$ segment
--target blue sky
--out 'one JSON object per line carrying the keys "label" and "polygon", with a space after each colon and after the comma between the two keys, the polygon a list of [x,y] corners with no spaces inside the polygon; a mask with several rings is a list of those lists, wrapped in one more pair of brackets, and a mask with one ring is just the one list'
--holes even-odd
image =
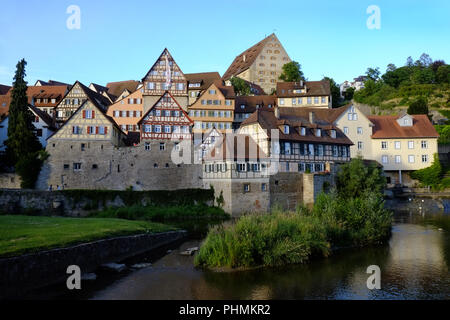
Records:
{"label": "blue sky", "polygon": [[[291,58],[300,62],[306,77],[310,80],[319,80],[325,75],[333,77],[338,83],[364,73],[368,66],[379,67],[384,72],[387,64],[392,62],[398,66],[403,65],[410,54],[415,60],[425,51],[434,59],[443,59],[450,64],[450,1],[446,0],[389,0],[293,1],[277,0],[179,1],[129,0],[125,1],[87,0],[1,0],[0,29],[0,83],[11,84],[16,62],[23,57],[28,61],[27,80],[31,85],[38,79],[46,80],[51,79],[71,83],[79,80],[86,84],[93,82],[104,85],[108,82],[142,78],[166,46],[185,73],[215,71],[223,74],[236,56],[249,47],[275,31]],[[65,26],[69,15],[65,10],[72,4],[81,7],[81,30],[70,30]],[[369,5],[377,5],[381,11],[381,30],[369,30],[365,24],[370,15],[365,12]]]}

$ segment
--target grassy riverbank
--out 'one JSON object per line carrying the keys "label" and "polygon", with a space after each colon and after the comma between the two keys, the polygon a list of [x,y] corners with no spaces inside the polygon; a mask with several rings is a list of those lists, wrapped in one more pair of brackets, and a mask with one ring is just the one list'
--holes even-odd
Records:
{"label": "grassy riverbank", "polygon": [[161,222],[175,220],[200,219],[217,220],[226,220],[231,217],[220,208],[199,204],[197,205],[162,206],[143,206],[137,205],[129,207],[109,208],[103,211],[93,212],[89,217],[106,218],[115,218],[133,220],[156,221]]}
{"label": "grassy riverbank", "polygon": [[131,221],[119,219],[63,218],[55,217],[10,216],[0,216],[0,257],[8,257],[50,249],[67,247],[71,245],[119,236],[137,234],[166,232],[175,229],[172,227],[160,224],[143,221]]}
{"label": "grassy riverbank", "polygon": [[391,236],[392,213],[384,208],[383,196],[381,192],[385,182],[380,170],[374,166],[365,167],[361,159],[354,159],[351,163],[342,167],[336,181],[336,188],[330,193],[320,195],[312,209],[300,207],[294,212],[288,212],[278,209],[266,214],[252,214],[244,216],[235,222],[211,230],[201,247],[195,261],[196,266],[215,268],[245,268],[259,266],[273,266],[289,264],[303,263],[314,257],[327,257],[334,248],[352,246],[364,246],[381,243],[387,240]]}

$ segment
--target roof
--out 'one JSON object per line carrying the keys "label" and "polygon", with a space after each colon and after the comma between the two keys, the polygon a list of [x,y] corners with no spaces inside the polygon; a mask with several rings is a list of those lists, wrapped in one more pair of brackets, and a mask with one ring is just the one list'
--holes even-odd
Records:
{"label": "roof", "polygon": [[[328,80],[323,80],[319,81],[315,81],[295,82],[277,82],[277,95],[279,98],[290,97],[313,96],[327,96],[331,95],[330,84]],[[304,89],[306,87],[307,92],[303,93],[294,93],[294,90],[300,89]]]}
{"label": "roof", "polygon": [[266,94],[263,88],[257,84],[254,83],[246,80],[245,79],[241,79],[245,82],[250,86],[250,90],[252,94],[257,95],[266,95]]}
{"label": "roof", "polygon": [[137,89],[140,84],[140,82],[135,80],[129,80],[127,81],[109,82],[106,86],[108,89],[108,94],[111,95],[118,97],[122,94],[124,90],[128,90],[129,92],[133,92],[137,90]]}
{"label": "roof", "polygon": [[223,79],[226,80],[230,79],[231,77],[239,74],[246,70],[252,65],[267,43],[275,34],[273,33],[250,48],[246,50],[236,57],[228,69],[223,76]]}
{"label": "roof", "polygon": [[90,89],[79,81],[77,81],[74,85],[74,87],[76,83],[78,83],[85,93],[90,101],[95,104],[95,106],[101,110],[105,115],[106,117],[107,106],[111,105],[111,101],[106,97]]}
{"label": "roof", "polygon": [[0,84],[0,95],[6,95],[11,88],[11,86],[4,85]]}
{"label": "roof", "polygon": [[[241,124],[241,127],[252,124],[259,123],[262,128],[266,130],[270,139],[272,129],[277,129],[284,125],[290,125],[290,130],[289,134],[285,134],[282,130],[279,130],[279,140],[292,140],[310,142],[353,145],[350,139],[337,127],[329,120],[335,117],[331,113],[333,109],[300,108],[288,108],[279,108],[280,114],[280,119],[276,118],[274,110],[270,109],[259,109]],[[319,128],[323,130],[321,137],[317,137],[314,133],[314,128]],[[301,135],[299,131],[299,127],[303,127],[307,128],[305,136]],[[310,113],[314,111],[314,123],[309,122]],[[332,138],[330,134],[330,130],[336,130],[336,138]]]}
{"label": "roof", "polygon": [[[195,73],[185,74],[185,76],[188,82],[188,88],[192,90],[206,90],[214,81],[221,80],[220,74],[217,72],[205,72],[201,73]],[[199,83],[201,87],[197,87],[189,88],[189,84],[193,84],[191,83]]]}
{"label": "roof", "polygon": [[41,119],[46,123],[49,128],[49,129],[56,130],[56,128],[54,120],[50,115],[45,112],[42,111],[36,107],[30,104],[30,105],[27,106]]}
{"label": "roof", "polygon": [[235,94],[234,87],[232,86],[226,86],[224,85],[222,80],[216,80],[215,82],[214,80],[214,85],[219,89],[226,99],[227,98],[235,98]]}
{"label": "roof", "polygon": [[[44,103],[42,102],[38,104],[38,107],[55,107],[65,95],[67,92],[68,86],[29,86],[27,89],[28,104],[37,103],[32,99],[49,99],[49,103]],[[8,113],[11,99],[12,87],[6,95],[0,95],[0,115]],[[55,103],[51,103],[51,99],[59,99]],[[4,107],[3,104],[7,104]]]}
{"label": "roof", "polygon": [[250,136],[241,134],[224,134],[222,138],[215,144],[215,147],[210,149],[207,153],[205,157],[205,161],[219,161],[230,160],[234,161],[245,160],[255,160],[268,159],[267,155],[263,152],[259,146]]}
{"label": "roof", "polygon": [[[235,113],[251,113],[255,112],[258,106],[261,108],[270,106],[275,107],[277,104],[277,97],[273,95],[262,95],[258,96],[240,96],[236,97],[235,104]],[[244,108],[241,106],[244,105]]]}
{"label": "roof", "polygon": [[427,115],[410,115],[413,119],[413,126],[400,126],[397,121],[400,116],[387,115],[383,116],[368,116],[368,119],[374,124],[372,139],[393,138],[438,138],[439,135],[432,124]]}
{"label": "roof", "polygon": [[47,81],[37,80],[35,84],[35,87],[38,82],[41,83],[42,86],[65,86],[70,87],[70,84],[65,83],[57,81],[51,80]]}
{"label": "roof", "polygon": [[94,87],[96,92],[99,93],[107,92],[109,88],[99,85],[100,84],[91,83],[89,87],[92,86]]}

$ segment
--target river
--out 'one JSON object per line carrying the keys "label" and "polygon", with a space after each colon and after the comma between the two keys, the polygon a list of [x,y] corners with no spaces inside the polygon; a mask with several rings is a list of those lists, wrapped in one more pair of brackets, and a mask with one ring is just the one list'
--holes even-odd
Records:
{"label": "river", "polygon": [[[218,273],[198,270],[193,267],[193,257],[180,256],[180,252],[187,248],[199,246],[200,240],[187,241],[167,255],[153,262],[152,266],[128,274],[117,279],[103,288],[91,292],[87,298],[94,299],[182,299],[313,299],[450,299],[450,278],[449,274],[450,258],[450,215],[442,213],[438,214],[396,213],[391,240],[386,246],[341,251],[326,259],[317,260],[308,264],[283,267],[224,273]],[[366,270],[369,265],[378,265],[381,270],[381,290],[368,290],[366,283],[368,276]]]}

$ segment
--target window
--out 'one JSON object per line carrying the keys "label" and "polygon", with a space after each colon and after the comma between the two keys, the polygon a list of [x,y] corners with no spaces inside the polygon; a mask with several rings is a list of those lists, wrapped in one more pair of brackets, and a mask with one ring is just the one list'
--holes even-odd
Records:
{"label": "window", "polygon": [[359,141],[358,140],[357,146],[358,150],[362,150],[363,148],[363,142]]}
{"label": "window", "polygon": [[284,105],[284,100],[282,97],[279,102],[281,104],[279,105]]}
{"label": "window", "polygon": [[246,172],[246,170],[247,168],[245,163],[238,163],[237,166],[237,171],[240,172]]}
{"label": "window", "polygon": [[331,130],[331,136],[332,138],[336,138],[336,130]]}
{"label": "window", "polygon": [[171,133],[171,126],[164,126],[164,132],[167,133]]}
{"label": "window", "polygon": [[70,166],[69,164],[64,164],[63,168],[65,169],[63,170],[67,170],[71,167]]}
{"label": "window", "polygon": [[81,145],[81,151],[85,151],[85,148],[86,146],[83,142]]}
{"label": "window", "polygon": [[312,104],[312,98],[308,97],[307,100],[307,104]]}
{"label": "window", "polygon": [[305,163],[298,163],[298,171],[300,172],[304,172],[305,170]]}
{"label": "window", "polygon": [[266,190],[267,192],[267,184],[266,183],[262,183],[261,186],[261,191],[265,192]]}
{"label": "window", "polygon": [[322,97],[321,99],[321,103],[324,104],[326,103],[326,97]]}
{"label": "window", "polygon": [[154,128],[155,129],[155,133],[161,133],[161,125],[155,125]]}
{"label": "window", "polygon": [[93,171],[94,170],[98,169],[98,165],[97,164],[93,164],[92,167]]}
{"label": "window", "polygon": [[215,95],[216,94],[216,90],[209,90],[209,94],[211,95]]}
{"label": "window", "polygon": [[314,97],[314,104],[319,104],[319,97]]}
{"label": "window", "polygon": [[421,148],[423,149],[427,149],[428,147],[428,142],[426,141],[421,141]]}
{"label": "window", "polygon": [[348,127],[344,127],[344,134],[346,134],[346,136],[349,132],[349,128]]}
{"label": "window", "polygon": [[165,149],[165,143],[160,143],[160,151],[164,151]]}
{"label": "window", "polygon": [[82,133],[82,129],[78,126],[73,126],[73,134],[78,135]]}
{"label": "window", "polygon": [[381,149],[383,150],[387,150],[388,149],[388,145],[386,141],[382,141],[381,144]]}
{"label": "window", "polygon": [[74,171],[80,171],[81,169],[82,164],[80,163],[74,163],[73,166]]}
{"label": "window", "polygon": [[408,141],[408,148],[410,149],[414,149],[414,141]]}
{"label": "window", "polygon": [[316,137],[321,137],[321,129],[316,129]]}
{"label": "window", "polygon": [[401,156],[400,155],[396,155],[395,158],[395,163],[400,164],[401,162]]}
{"label": "window", "polygon": [[363,133],[363,128],[362,127],[358,127],[357,130],[357,134],[362,135]]}
{"label": "window", "polygon": [[244,184],[244,193],[246,193],[250,192],[250,184]]}
{"label": "window", "polygon": [[401,149],[401,142],[399,141],[395,141],[395,149]]}
{"label": "window", "polygon": [[177,82],[176,87],[178,91],[183,91],[184,89],[184,84],[182,83],[178,83]]}
{"label": "window", "polygon": [[422,163],[427,163],[428,161],[428,155],[422,155]]}
{"label": "window", "polygon": [[151,151],[151,146],[149,142],[146,142],[145,145],[145,150],[147,151]]}
{"label": "window", "polygon": [[414,155],[409,155],[408,158],[408,162],[410,163],[414,163],[415,162],[415,158]]}
{"label": "window", "polygon": [[286,125],[284,127],[284,132],[285,134],[289,134],[289,127],[290,126]]}
{"label": "window", "polygon": [[382,158],[382,163],[384,164],[388,164],[388,156],[387,155],[383,155]]}
{"label": "window", "polygon": [[301,127],[300,132],[302,136],[305,136],[306,134],[306,128],[305,127]]}

